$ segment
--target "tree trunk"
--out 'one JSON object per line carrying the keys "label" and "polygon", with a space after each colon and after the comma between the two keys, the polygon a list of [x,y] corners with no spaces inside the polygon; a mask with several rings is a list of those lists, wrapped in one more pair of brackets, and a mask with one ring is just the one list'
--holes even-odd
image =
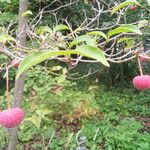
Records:
{"label": "tree trunk", "polygon": [[[19,43],[18,47],[21,46],[25,46],[26,40],[26,26],[25,19],[22,15],[23,13],[27,11],[28,1],[29,0],[20,0],[19,5],[19,17],[18,32],[18,36],[17,34],[18,39],[18,43]],[[15,85],[14,96],[13,107],[21,107],[23,96],[23,92],[25,76],[25,73],[24,73],[16,80],[15,81]],[[18,127],[14,128],[13,128],[9,130],[10,135],[10,139],[8,147],[8,150],[15,150],[17,149],[18,137]]]}

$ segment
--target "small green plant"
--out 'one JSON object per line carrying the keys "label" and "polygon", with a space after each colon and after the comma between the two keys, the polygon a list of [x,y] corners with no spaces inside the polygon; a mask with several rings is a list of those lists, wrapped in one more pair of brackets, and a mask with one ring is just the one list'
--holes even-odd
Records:
{"label": "small green plant", "polygon": [[0,148],[2,149],[6,147],[8,143],[8,133],[4,127],[3,129],[0,125]]}

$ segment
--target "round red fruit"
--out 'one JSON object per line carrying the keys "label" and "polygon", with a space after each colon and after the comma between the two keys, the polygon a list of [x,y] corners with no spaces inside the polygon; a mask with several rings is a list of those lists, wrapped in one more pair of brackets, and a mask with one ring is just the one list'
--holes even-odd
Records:
{"label": "round red fruit", "polygon": [[141,90],[146,90],[150,89],[150,75],[140,75],[133,78],[133,84],[136,89]]}
{"label": "round red fruit", "polygon": [[22,109],[15,107],[17,108],[13,108],[5,110],[0,112],[0,125],[2,125],[4,127],[9,128],[13,128],[17,126],[21,123],[24,118],[24,113]]}
{"label": "round red fruit", "polygon": [[136,5],[132,5],[131,7],[130,5],[130,10],[136,10],[137,8],[137,6]]}
{"label": "round red fruit", "polygon": [[20,64],[20,60],[18,59],[14,59],[12,62],[12,66],[16,68],[18,68],[19,64]]}

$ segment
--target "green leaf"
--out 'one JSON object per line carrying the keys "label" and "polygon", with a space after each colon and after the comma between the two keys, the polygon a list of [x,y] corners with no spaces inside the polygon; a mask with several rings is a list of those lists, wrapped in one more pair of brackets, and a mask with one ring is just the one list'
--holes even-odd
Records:
{"label": "green leaf", "polygon": [[22,17],[26,17],[26,16],[34,14],[32,12],[32,11],[29,10],[25,12],[22,14]]}
{"label": "green leaf", "polygon": [[41,108],[43,109],[38,109],[36,110],[36,114],[42,119],[46,116],[44,115],[51,114],[52,111],[46,108],[45,109]]}
{"label": "green leaf", "polygon": [[66,76],[67,75],[63,74],[59,76],[54,79],[56,80],[58,84],[62,83],[66,80]]}
{"label": "green leaf", "polygon": [[[43,52],[35,52],[25,57],[19,66],[17,74],[17,77],[19,77],[19,75],[28,69],[32,67],[32,66],[44,61],[50,58],[55,57],[59,55],[63,55],[64,53],[64,51],[51,51],[45,52],[41,51]],[[66,54],[67,54],[67,53],[65,50]]]}
{"label": "green leaf", "polygon": [[11,36],[6,34],[2,34],[1,36],[0,34],[0,42],[5,43],[8,41],[16,41],[15,38],[14,38]]}
{"label": "green leaf", "polygon": [[24,58],[19,66],[16,77],[17,78],[25,71],[32,67],[33,66],[50,58],[51,58],[62,55],[69,56],[72,54],[78,54],[91,58],[95,59],[100,62],[106,66],[110,66],[109,65],[105,57],[103,52],[98,48],[87,45],[83,45],[78,47],[77,48],[76,50],[56,51],[40,52],[35,52],[29,55]]}
{"label": "green leaf", "polygon": [[70,30],[68,26],[61,24],[58,25],[53,28],[53,32],[55,32],[63,30]]}
{"label": "green leaf", "polygon": [[92,46],[96,46],[96,42],[94,37],[89,35],[83,35],[79,36],[73,40],[70,44],[70,48],[71,47],[75,45],[79,44],[83,42],[87,42],[85,43]]}
{"label": "green leaf", "polygon": [[92,31],[87,33],[88,35],[92,35],[101,36],[106,39],[107,39],[107,38],[106,34],[100,31]]}
{"label": "green leaf", "polygon": [[129,24],[124,24],[126,25],[123,25],[119,27],[108,32],[108,38],[109,38],[114,35],[121,33],[130,32],[136,33],[140,35],[142,35],[142,33],[137,26]]}
{"label": "green leaf", "polygon": [[115,6],[117,7],[114,7],[111,13],[112,14],[113,14],[120,9],[128,5],[135,5],[133,4],[138,5],[140,4],[135,0],[126,0],[125,2],[121,3],[122,4]]}
{"label": "green leaf", "polygon": [[36,115],[32,115],[32,116],[25,119],[24,121],[31,121],[39,130],[41,122],[42,118]]}
{"label": "green leaf", "polygon": [[77,52],[84,56],[95,59],[102,63],[104,65],[108,67],[109,67],[109,63],[108,63],[104,54],[99,48],[88,45],[80,45],[82,46],[78,46],[76,49],[76,51],[79,51]]}
{"label": "green leaf", "polygon": [[50,33],[52,33],[52,29],[50,27],[46,26],[43,26],[39,27],[38,30],[37,28],[35,33],[38,35],[42,35],[47,32]]}
{"label": "green leaf", "polygon": [[90,37],[92,38],[88,38],[86,41],[87,45],[93,46],[96,47],[96,38],[94,37],[95,38]]}

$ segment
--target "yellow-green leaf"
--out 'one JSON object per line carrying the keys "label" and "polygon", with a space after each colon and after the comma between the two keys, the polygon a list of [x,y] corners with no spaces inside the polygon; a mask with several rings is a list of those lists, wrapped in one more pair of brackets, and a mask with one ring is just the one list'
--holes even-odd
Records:
{"label": "yellow-green leaf", "polygon": [[100,62],[106,66],[110,66],[109,65],[105,57],[103,52],[98,48],[87,45],[83,45],[78,47],[77,48],[76,50],[56,51],[52,51],[42,52],[44,51],[35,52],[29,55],[24,58],[19,66],[16,77],[17,78],[24,72],[33,66],[50,58],[53,58],[61,55],[70,56],[72,54],[77,54],[85,56],[90,58],[95,59]]}
{"label": "yellow-green leaf", "polygon": [[86,42],[86,44],[93,46],[96,46],[96,41],[94,37],[90,35],[83,35],[79,36],[73,40],[70,44],[70,48],[71,47],[75,45],[77,45],[81,43]]}
{"label": "yellow-green leaf", "polygon": [[109,38],[114,35],[121,33],[125,33],[129,32],[134,33],[141,35],[142,35],[142,33],[138,27],[134,25],[130,24],[126,24],[124,25],[123,25],[119,27],[108,32],[108,38]]}
{"label": "yellow-green leaf", "polygon": [[40,126],[42,118],[36,115],[32,115],[32,116],[25,119],[24,121],[29,121],[33,123],[37,128],[40,128]]}
{"label": "yellow-green leaf", "polygon": [[77,52],[84,56],[95,59],[102,63],[104,65],[108,67],[110,66],[106,59],[105,54],[104,56],[103,50],[102,52],[99,48],[88,45],[80,45],[82,46],[78,46],[76,49],[76,51],[79,51]]}
{"label": "yellow-green leaf", "polygon": [[63,30],[69,30],[69,27],[63,24],[60,24],[58,25],[53,28],[53,32],[55,32]]}
{"label": "yellow-green leaf", "polygon": [[107,38],[106,34],[100,31],[93,31],[89,32],[86,34],[91,35],[100,36],[106,39],[107,39]]}

